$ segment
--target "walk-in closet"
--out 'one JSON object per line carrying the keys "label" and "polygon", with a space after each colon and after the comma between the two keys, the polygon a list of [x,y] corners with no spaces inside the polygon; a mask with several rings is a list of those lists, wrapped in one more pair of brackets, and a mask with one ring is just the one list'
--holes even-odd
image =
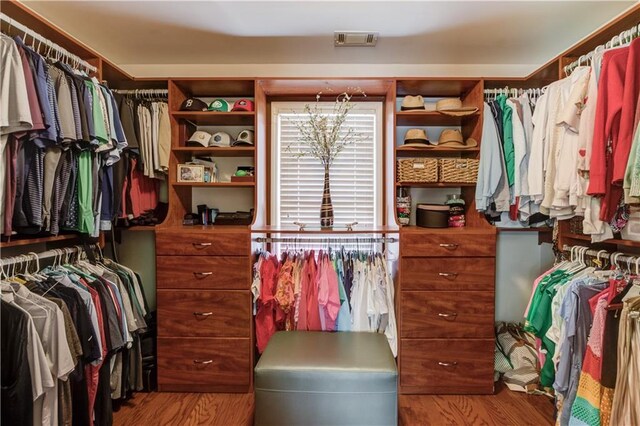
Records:
{"label": "walk-in closet", "polygon": [[636,1],[72,1],[0,0],[0,231],[1,421],[3,425],[81,426],[144,425],[296,426],[487,425],[631,426],[640,424],[640,7]]}

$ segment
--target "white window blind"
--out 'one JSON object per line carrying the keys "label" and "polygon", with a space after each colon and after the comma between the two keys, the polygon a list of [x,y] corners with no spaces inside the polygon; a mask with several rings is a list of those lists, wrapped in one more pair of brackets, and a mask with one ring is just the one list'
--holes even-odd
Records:
{"label": "white window blind", "polygon": [[[370,228],[381,224],[382,204],[381,182],[382,166],[382,146],[381,125],[382,105],[378,103],[358,103],[351,111],[343,127],[343,132],[350,128],[363,136],[359,140],[346,146],[336,159],[330,169],[331,196],[334,212],[334,229],[343,229],[347,223],[358,222],[357,228]],[[303,222],[310,228],[318,228],[320,223],[320,208],[322,200],[324,173],[323,165],[315,158],[295,155],[303,151],[298,130],[294,123],[306,119],[306,114],[302,113],[305,103],[285,103],[273,102],[272,107],[272,206],[272,224],[281,227],[292,226],[294,222]],[[322,105],[329,114],[333,108],[331,102]]]}

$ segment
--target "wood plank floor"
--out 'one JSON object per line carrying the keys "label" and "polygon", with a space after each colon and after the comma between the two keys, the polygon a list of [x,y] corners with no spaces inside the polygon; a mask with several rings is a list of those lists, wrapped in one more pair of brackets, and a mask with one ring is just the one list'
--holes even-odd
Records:
{"label": "wood plank floor", "polygon": [[[531,396],[510,391],[501,385],[495,395],[485,396],[444,396],[402,395],[399,401],[399,424],[405,426],[422,425],[531,425],[540,426],[553,424],[553,405],[549,398],[542,396]],[[138,393],[114,414],[114,425],[119,426],[172,425],[189,426],[193,425],[248,426],[253,424],[253,394]]]}

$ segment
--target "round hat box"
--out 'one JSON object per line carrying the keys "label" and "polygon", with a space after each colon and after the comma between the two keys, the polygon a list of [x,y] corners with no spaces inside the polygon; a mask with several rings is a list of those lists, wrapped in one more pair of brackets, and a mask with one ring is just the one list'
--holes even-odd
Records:
{"label": "round hat box", "polygon": [[433,204],[418,204],[416,210],[416,225],[421,227],[432,228],[448,228],[449,206]]}

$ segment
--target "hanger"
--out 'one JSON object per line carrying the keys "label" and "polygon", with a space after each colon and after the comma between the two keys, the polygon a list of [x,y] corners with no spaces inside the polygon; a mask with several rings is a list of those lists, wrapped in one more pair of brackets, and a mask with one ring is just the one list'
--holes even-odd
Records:
{"label": "hanger", "polygon": [[[632,298],[640,296],[640,283],[639,284],[636,279],[636,281],[633,285],[629,290],[622,300],[624,302],[631,299]],[[640,261],[640,257],[638,257],[635,261],[635,269],[636,275],[640,275],[640,267],[639,265]]]}

